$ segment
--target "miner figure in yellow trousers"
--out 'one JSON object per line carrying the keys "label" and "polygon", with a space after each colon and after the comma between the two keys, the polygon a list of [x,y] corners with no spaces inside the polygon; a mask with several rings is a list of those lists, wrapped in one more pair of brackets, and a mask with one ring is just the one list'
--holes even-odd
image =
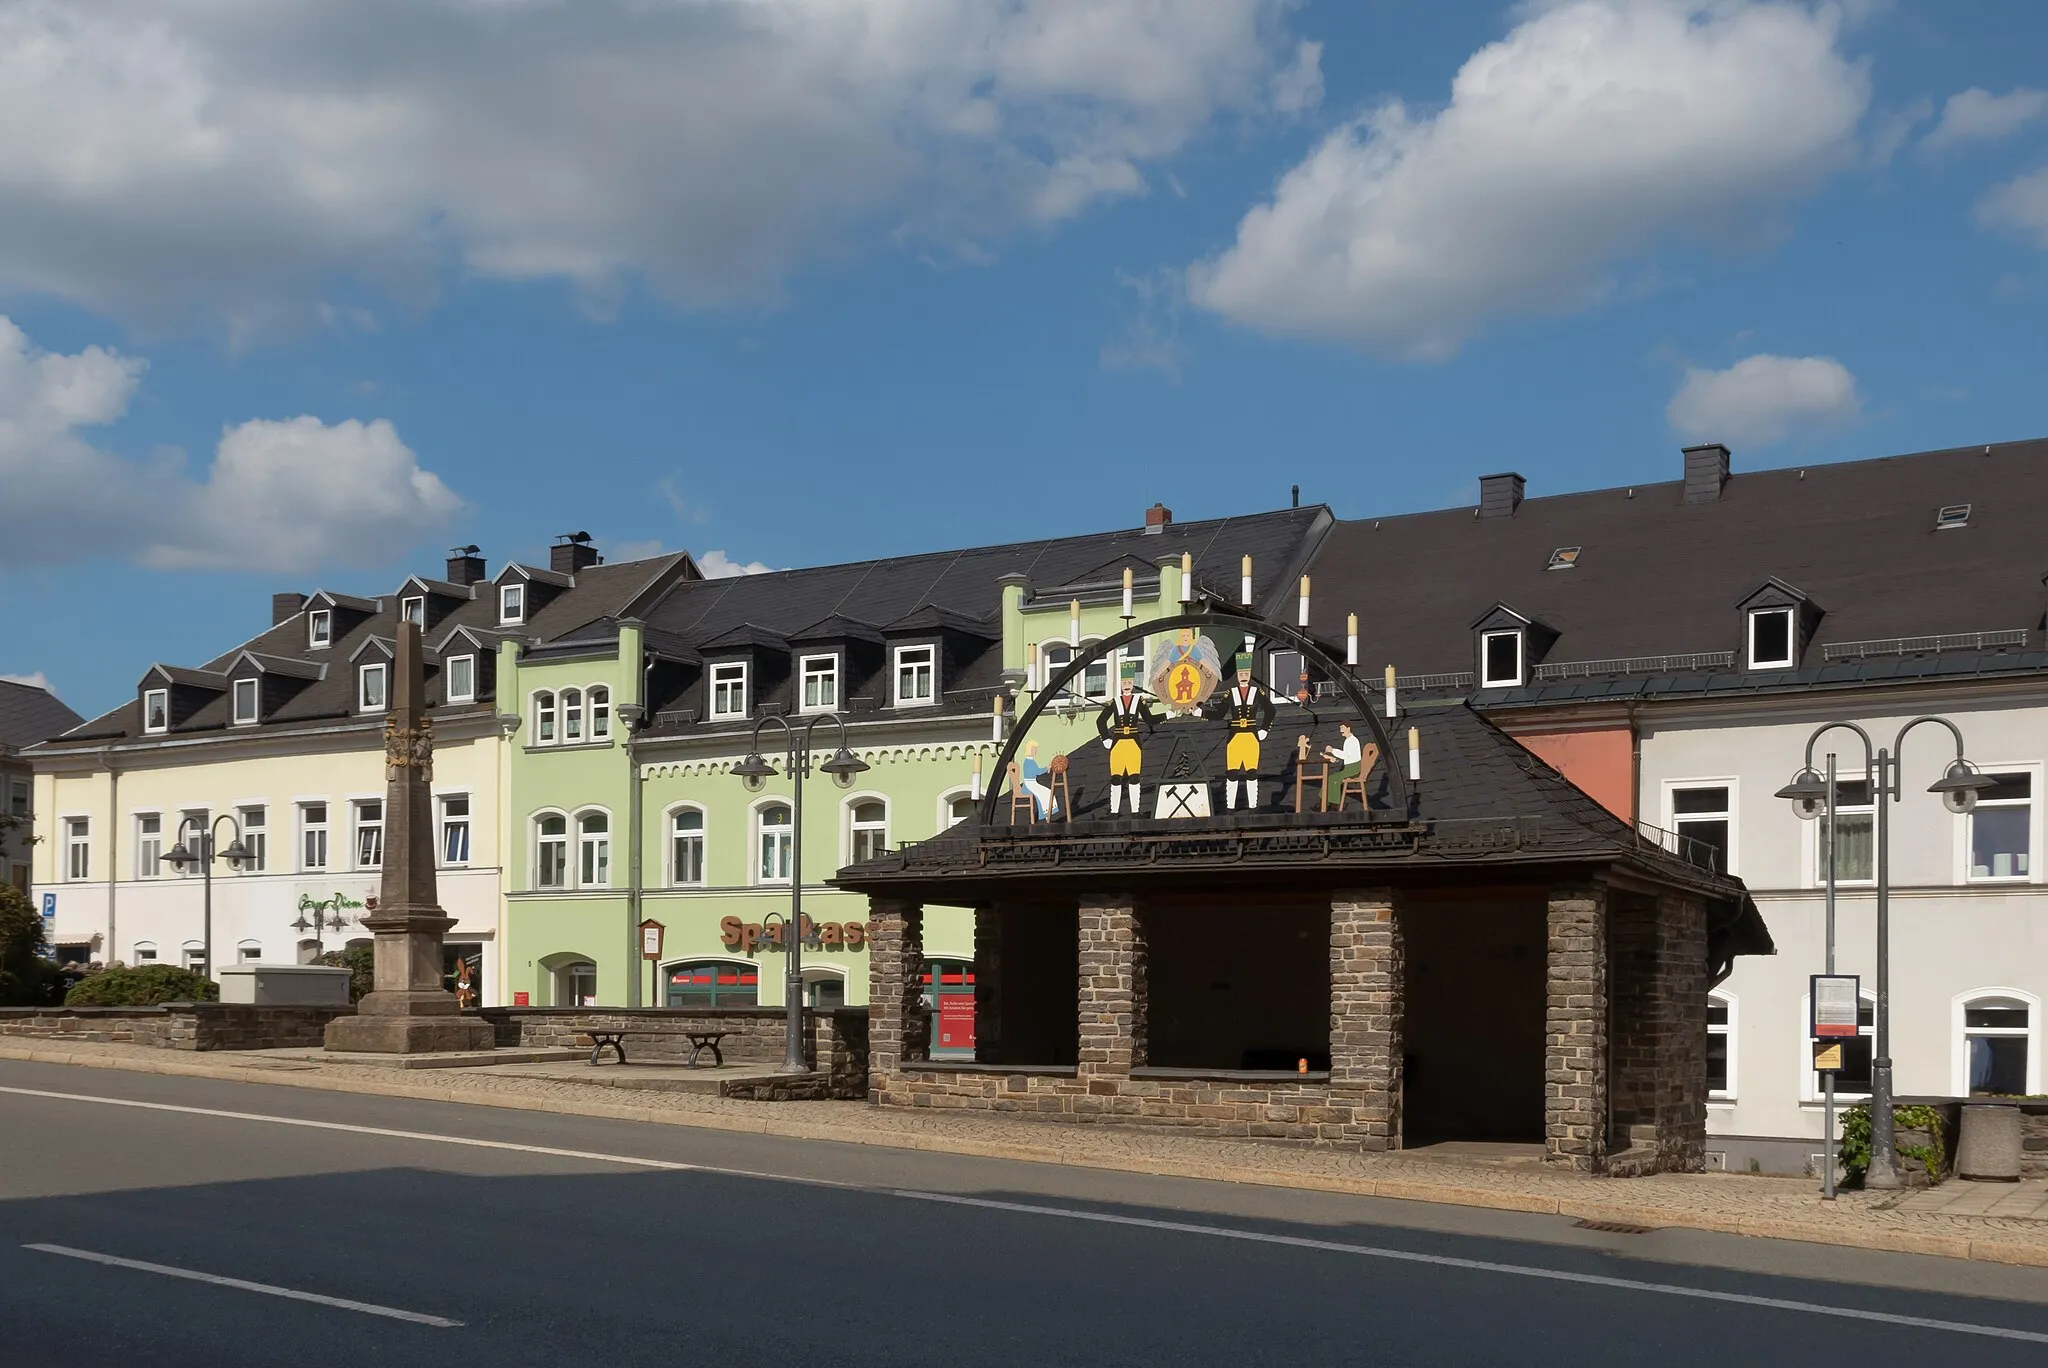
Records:
{"label": "miner figure in yellow trousers", "polygon": [[1136,682],[1140,667],[1136,660],[1121,663],[1119,692],[1100,710],[1097,721],[1099,738],[1109,751],[1109,813],[1117,815],[1123,798],[1128,796],[1133,816],[1142,813],[1141,782],[1142,738],[1150,735],[1158,720],[1149,697],[1136,691]]}
{"label": "miner figure in yellow trousers", "polygon": [[1241,650],[1235,658],[1236,684],[1225,694],[1224,715],[1229,731],[1225,755],[1224,797],[1226,810],[1236,808],[1241,788],[1247,809],[1256,809],[1260,800],[1259,781],[1261,746],[1272,725],[1276,710],[1270,694],[1253,681],[1253,655]]}

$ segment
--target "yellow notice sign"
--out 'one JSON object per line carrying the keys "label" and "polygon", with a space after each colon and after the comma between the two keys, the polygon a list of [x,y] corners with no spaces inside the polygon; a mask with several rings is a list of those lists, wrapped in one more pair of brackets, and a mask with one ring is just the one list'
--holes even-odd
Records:
{"label": "yellow notice sign", "polygon": [[1843,1044],[1838,1041],[1820,1042],[1814,1042],[1813,1067],[1818,1072],[1839,1072],[1843,1067]]}

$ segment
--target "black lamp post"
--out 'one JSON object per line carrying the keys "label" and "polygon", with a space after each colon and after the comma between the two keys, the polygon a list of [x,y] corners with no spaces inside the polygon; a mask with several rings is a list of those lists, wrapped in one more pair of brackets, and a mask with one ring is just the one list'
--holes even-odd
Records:
{"label": "black lamp post", "polygon": [[[212,933],[211,886],[213,862],[217,859],[225,858],[232,869],[239,869],[250,853],[243,843],[239,822],[233,815],[224,813],[216,817],[210,825],[189,817],[182,819],[178,831],[179,842],[160,859],[184,873],[195,863],[199,866],[203,883],[203,944],[208,978],[213,979],[217,972]],[[225,850],[215,851],[218,826],[223,820],[230,823],[235,836]],[[196,840],[197,850],[188,849],[183,840],[187,825],[198,828]]]}
{"label": "black lamp post", "polygon": [[1940,795],[1946,810],[1959,815],[1973,811],[1980,791],[1995,786],[1965,758],[1962,732],[1945,717],[1923,716],[1904,723],[1890,749],[1874,748],[1869,734],[1854,722],[1838,721],[1822,724],[1807,739],[1802,769],[1775,795],[1791,801],[1798,816],[1808,821],[1826,814],[1828,839],[1832,841],[1835,822],[1833,786],[1813,768],[1814,743],[1826,732],[1839,728],[1851,731],[1861,740],[1866,758],[1865,773],[1876,807],[1876,977],[1871,1095],[1871,1157],[1865,1180],[1868,1187],[1886,1190],[1900,1187],[1894,1125],[1889,1000],[1889,806],[1900,797],[1900,763],[1904,737],[1922,723],[1944,726],[1955,741],[1955,757],[1928,791]]}
{"label": "black lamp post", "polygon": [[808,1072],[803,1039],[803,995],[801,973],[802,920],[801,907],[803,828],[803,780],[811,766],[815,727],[827,720],[838,727],[839,745],[818,767],[841,788],[851,787],[854,775],[871,768],[847,748],[845,722],[836,712],[814,715],[800,732],[779,715],[764,715],[755,724],[750,752],[731,772],[741,778],[750,792],[759,793],[776,771],[760,752],[759,736],[763,724],[772,722],[784,730],[786,746],[785,771],[792,783],[791,907],[780,938],[787,957],[785,983],[787,1025],[785,1059],[779,1072],[788,1074]]}

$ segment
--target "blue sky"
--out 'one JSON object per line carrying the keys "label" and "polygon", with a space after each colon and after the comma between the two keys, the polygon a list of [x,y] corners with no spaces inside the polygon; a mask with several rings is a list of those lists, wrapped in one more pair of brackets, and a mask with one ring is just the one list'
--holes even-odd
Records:
{"label": "blue sky", "polygon": [[1533,4],[888,0],[680,0],[676,5],[266,2],[263,25],[196,1],[78,11],[1,2],[0,123],[28,131],[0,171],[0,674],[39,675],[85,713],[119,702],[151,660],[197,663],[264,627],[274,590],[383,591],[467,541],[491,560],[540,558],[553,533],[588,528],[610,553],[682,547],[722,563],[784,566],[1130,524],[1157,498],[1188,519],[1309,499],[1356,517],[1465,502],[1483,471],[1519,469],[1535,494],[1676,477],[1682,442],[1727,440],[1738,471],[2042,435],[2048,239],[2048,10],[2015,1],[1822,5],[1610,0]]}

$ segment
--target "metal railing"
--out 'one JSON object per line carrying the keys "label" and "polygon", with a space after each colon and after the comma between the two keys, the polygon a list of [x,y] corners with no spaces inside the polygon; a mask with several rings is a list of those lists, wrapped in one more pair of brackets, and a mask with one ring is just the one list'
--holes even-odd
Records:
{"label": "metal railing", "polygon": [[1824,646],[1823,660],[1833,661],[1970,651],[2022,647],[2028,644],[2029,632],[2023,628],[2006,630],[1847,642]]}
{"label": "metal railing", "polygon": [[1576,679],[1607,675],[1665,674],[1724,668],[1734,664],[1734,651],[1717,651],[1580,661],[1569,661],[1539,664],[1533,672],[1537,681]]}
{"label": "metal railing", "polygon": [[1634,824],[1635,837],[1640,846],[1657,849],[1676,856],[1689,864],[1718,873],[1724,873],[1724,859],[1721,849],[1711,843],[1677,833],[1640,820]]}

